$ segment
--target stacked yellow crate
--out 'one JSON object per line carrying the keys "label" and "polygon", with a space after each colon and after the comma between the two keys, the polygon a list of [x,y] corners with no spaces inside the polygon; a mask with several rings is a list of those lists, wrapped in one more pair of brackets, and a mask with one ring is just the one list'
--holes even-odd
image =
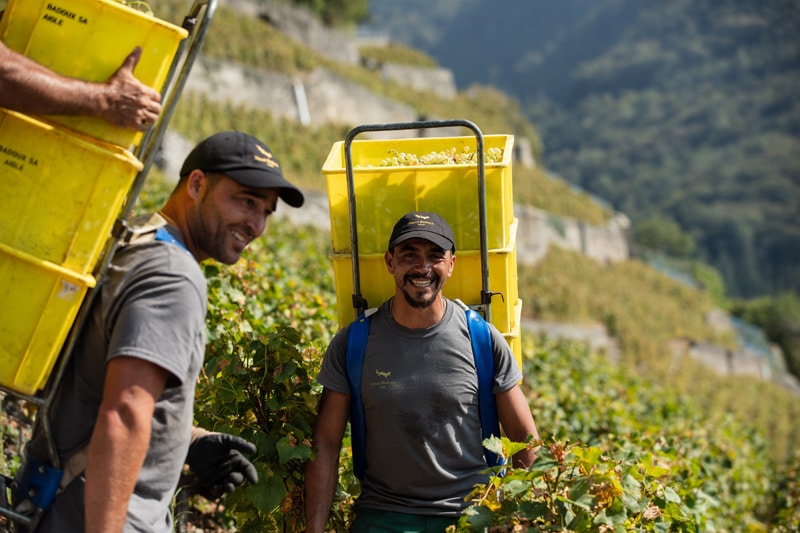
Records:
{"label": "stacked yellow crate", "polygon": [[[480,305],[482,286],[478,171],[476,163],[423,164],[411,166],[391,163],[393,157],[412,154],[412,158],[445,152],[460,154],[476,153],[476,137],[468,136],[352,141],[351,148],[356,215],[360,291],[370,306],[376,306],[394,294],[394,284],[385,267],[383,256],[394,224],[408,211],[435,211],[448,221],[455,234],[457,262],[453,275],[445,286],[444,295],[452,299],[458,299],[471,306]],[[490,320],[507,339],[521,365],[520,324],[521,302],[518,296],[516,253],[517,222],[513,215],[511,162],[513,135],[486,135],[484,139],[484,152],[501,154],[496,160],[485,163],[486,222],[489,280],[489,290],[496,293],[490,306]],[[331,221],[332,254],[340,328],[356,318],[352,303],[353,283],[348,187],[343,141],[333,145],[323,168],[326,178]]]}
{"label": "stacked yellow crate", "polygon": [[[142,163],[130,152],[142,139],[141,132],[115,127],[99,119],[83,117],[31,117],[0,108],[0,294],[0,386],[25,394],[34,394],[45,385],[87,291],[95,285],[95,269],[112,229]],[[160,91],[181,41],[187,37],[187,31],[110,0],[10,0],[0,23],[0,38],[7,46],[64,75],[91,81],[106,81],[136,46],[144,51],[134,73],[140,81]]]}

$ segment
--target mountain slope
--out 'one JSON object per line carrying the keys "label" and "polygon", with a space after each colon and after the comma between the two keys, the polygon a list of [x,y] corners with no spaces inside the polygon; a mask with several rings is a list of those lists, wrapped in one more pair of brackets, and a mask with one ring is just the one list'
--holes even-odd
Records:
{"label": "mountain slope", "polygon": [[[500,5],[485,0],[461,1],[459,12],[442,17],[431,11],[429,24],[440,29],[435,38],[421,39],[417,34],[432,35],[421,23],[391,34],[424,50],[453,71],[460,85],[477,82],[494,84],[518,98],[542,134],[547,167],[613,203],[616,208],[630,215],[636,226],[656,214],[678,223],[697,245],[696,256],[719,268],[732,295],[750,296],[800,289],[800,232],[795,221],[800,213],[800,108],[796,89],[800,84],[800,3],[788,1],[717,0],[699,3],[684,0],[646,4],[632,0],[566,0],[556,3],[545,0],[513,0]],[[402,14],[415,8],[410,1],[400,9],[385,0],[373,0],[371,8],[390,30],[406,23]]]}

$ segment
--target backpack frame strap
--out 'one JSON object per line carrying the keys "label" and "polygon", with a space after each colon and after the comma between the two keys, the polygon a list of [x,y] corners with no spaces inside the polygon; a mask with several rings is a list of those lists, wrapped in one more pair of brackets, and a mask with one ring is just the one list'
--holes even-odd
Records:
{"label": "backpack frame strap", "polygon": [[[479,313],[471,309],[467,309],[466,314],[473,354],[478,377],[479,403],[481,423],[482,439],[486,439],[492,436],[501,437],[495,396],[492,391],[494,379],[494,358],[490,331],[487,323]],[[484,447],[484,455],[488,466],[497,466],[502,464],[502,460],[494,453]]]}
{"label": "backpack frame strap", "polygon": [[346,356],[346,369],[350,392],[350,408],[351,440],[354,474],[358,479],[362,479],[366,465],[365,454],[366,450],[365,417],[361,392],[362,372],[363,363],[372,315],[378,308],[368,310],[351,323],[348,333]]}

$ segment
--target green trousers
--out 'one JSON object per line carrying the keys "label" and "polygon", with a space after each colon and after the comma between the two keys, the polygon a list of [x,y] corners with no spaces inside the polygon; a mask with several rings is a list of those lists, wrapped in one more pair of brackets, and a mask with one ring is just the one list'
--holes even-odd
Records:
{"label": "green trousers", "polygon": [[356,518],[349,533],[444,533],[447,527],[457,522],[457,517],[428,516],[367,509],[361,509],[356,514]]}

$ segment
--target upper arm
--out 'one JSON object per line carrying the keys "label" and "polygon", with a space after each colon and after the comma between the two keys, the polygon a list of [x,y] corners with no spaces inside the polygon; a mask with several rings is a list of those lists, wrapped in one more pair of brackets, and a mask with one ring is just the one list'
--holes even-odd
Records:
{"label": "upper arm", "polygon": [[316,446],[332,446],[339,447],[341,443],[349,416],[350,402],[350,397],[348,394],[340,393],[325,387],[321,396],[318,408],[318,414],[314,429],[313,438]]}
{"label": "upper arm", "polygon": [[496,400],[499,419],[507,436],[513,441],[518,442],[525,442],[528,436],[533,435],[535,439],[538,439],[538,435],[529,405],[519,386],[516,385],[510,389],[496,395]]}
{"label": "upper arm", "polygon": [[107,363],[107,367],[103,393],[102,409],[109,410],[123,410],[133,415],[152,416],[155,404],[165,387],[170,374],[166,369],[144,360],[133,357],[120,356],[112,359]]}
{"label": "upper arm", "polygon": [[[496,401],[499,420],[507,437],[513,442],[526,442],[530,437],[534,443],[540,439],[528,402],[518,384],[510,389],[496,395]],[[514,455],[514,465],[520,467],[529,467],[535,459],[538,446],[528,448]]]}

